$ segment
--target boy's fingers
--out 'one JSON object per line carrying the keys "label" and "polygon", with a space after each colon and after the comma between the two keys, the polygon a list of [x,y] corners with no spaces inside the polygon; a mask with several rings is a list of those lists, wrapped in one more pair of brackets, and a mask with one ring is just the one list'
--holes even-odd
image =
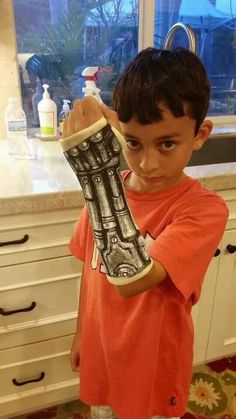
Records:
{"label": "boy's fingers", "polygon": [[73,108],[63,122],[63,138],[67,137],[88,127],[99,120],[103,116],[107,119],[108,123],[115,127],[119,131],[121,132],[119,121],[116,112],[111,109],[104,104],[100,105],[97,100],[90,96],[88,96],[81,100],[74,100]]}
{"label": "boy's fingers", "polygon": [[100,119],[102,118],[102,113],[101,108],[97,100],[90,96],[86,97],[85,97],[82,102],[82,110],[84,118],[87,118],[88,121],[95,122]]}
{"label": "boy's fingers", "polygon": [[78,112],[82,112],[82,100],[78,99],[76,99],[73,103],[73,107],[72,109],[77,111]]}
{"label": "boy's fingers", "polygon": [[79,354],[71,354],[70,356],[70,360],[71,368],[73,371],[77,371],[78,367],[79,367],[80,359]]}
{"label": "boy's fingers", "polygon": [[81,100],[76,100],[74,103],[73,108],[63,122],[63,138],[67,137],[88,127],[99,120],[102,116],[102,112],[99,104],[93,97],[87,97]]}
{"label": "boy's fingers", "polygon": [[79,101],[82,105],[83,109],[83,112],[91,112],[92,110],[98,112],[96,111],[100,111],[101,112],[99,103],[98,102],[94,97],[90,96],[86,96],[86,97]]}
{"label": "boy's fingers", "polygon": [[114,111],[110,108],[104,104],[103,104],[101,105],[100,105],[102,113],[103,113],[104,117],[108,120],[118,120],[116,112]]}
{"label": "boy's fingers", "polygon": [[108,107],[104,104],[102,104],[101,107],[102,112],[103,116],[107,119],[108,123],[114,126],[117,130],[121,132],[121,130],[117,114],[116,112]]}

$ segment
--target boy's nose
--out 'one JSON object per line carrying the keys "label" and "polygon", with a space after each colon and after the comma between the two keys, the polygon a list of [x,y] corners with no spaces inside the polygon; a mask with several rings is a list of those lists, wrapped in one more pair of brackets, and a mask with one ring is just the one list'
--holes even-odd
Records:
{"label": "boy's nose", "polygon": [[150,150],[148,150],[143,153],[140,163],[140,167],[145,173],[149,173],[158,168],[159,166],[159,161],[158,156],[156,151]]}

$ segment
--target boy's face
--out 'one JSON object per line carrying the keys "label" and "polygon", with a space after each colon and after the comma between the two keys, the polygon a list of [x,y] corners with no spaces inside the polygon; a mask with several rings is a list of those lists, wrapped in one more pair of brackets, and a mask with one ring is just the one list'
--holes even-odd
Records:
{"label": "boy's face", "polygon": [[132,172],[127,182],[130,188],[138,191],[147,192],[161,191],[177,185],[181,180],[184,175],[183,171],[187,164],[193,151],[200,149],[210,134],[212,127],[211,121],[205,120],[201,125],[197,134],[195,135],[195,127],[196,121],[186,115],[182,117],[174,117],[172,113],[163,105],[161,108],[163,112],[163,121],[143,125],[133,119],[126,123],[120,122],[121,129],[126,141],[126,144],[123,149],[123,154],[128,165]]}

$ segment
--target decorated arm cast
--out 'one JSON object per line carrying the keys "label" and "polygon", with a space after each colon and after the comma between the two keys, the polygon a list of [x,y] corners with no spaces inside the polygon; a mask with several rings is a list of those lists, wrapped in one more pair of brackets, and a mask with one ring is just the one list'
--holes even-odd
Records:
{"label": "decorated arm cast", "polygon": [[[122,149],[121,144],[124,140],[121,134],[107,122],[100,111],[102,117],[86,127],[92,118],[86,119],[86,114],[83,115],[84,120],[83,129],[71,134],[71,130],[67,128],[71,121],[67,121],[66,135],[61,142],[65,157],[75,173],[81,185],[89,214],[96,244],[105,265],[108,280],[115,285],[124,285],[140,279],[152,269],[152,262],[145,248],[145,242],[133,219],[125,197],[119,166],[120,154]],[[84,101],[87,100],[85,108],[89,104],[92,108],[99,105],[89,98],[76,104],[77,108],[84,105]]]}

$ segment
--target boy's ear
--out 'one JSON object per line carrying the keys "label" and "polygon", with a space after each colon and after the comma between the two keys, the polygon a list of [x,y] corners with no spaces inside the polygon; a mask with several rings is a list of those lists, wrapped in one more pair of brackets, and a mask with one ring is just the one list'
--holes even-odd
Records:
{"label": "boy's ear", "polygon": [[209,137],[213,127],[213,125],[212,121],[208,120],[204,120],[200,126],[198,132],[195,137],[193,150],[200,150]]}

